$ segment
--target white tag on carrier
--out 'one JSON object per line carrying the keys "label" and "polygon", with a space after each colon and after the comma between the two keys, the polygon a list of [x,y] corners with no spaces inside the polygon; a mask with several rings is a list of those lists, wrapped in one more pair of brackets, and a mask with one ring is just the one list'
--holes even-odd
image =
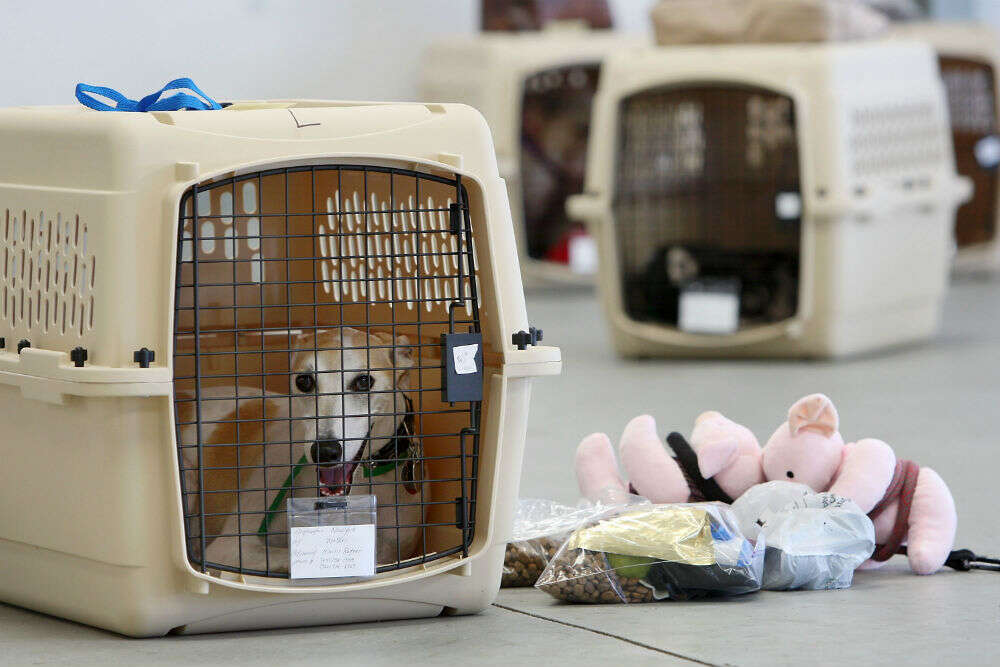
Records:
{"label": "white tag on carrier", "polygon": [[479,347],[478,343],[477,344],[463,345],[452,347],[456,374],[463,375],[477,372],[476,357]]}
{"label": "white tag on carrier", "polygon": [[738,280],[706,280],[691,282],[681,288],[679,300],[678,327],[683,331],[691,333],[718,334],[730,334],[737,331],[739,323],[740,289]]}
{"label": "white tag on carrier", "polygon": [[349,577],[358,578],[375,576],[376,532],[376,500],[374,495],[309,498],[288,499],[289,552],[290,578],[297,579],[337,578]]}

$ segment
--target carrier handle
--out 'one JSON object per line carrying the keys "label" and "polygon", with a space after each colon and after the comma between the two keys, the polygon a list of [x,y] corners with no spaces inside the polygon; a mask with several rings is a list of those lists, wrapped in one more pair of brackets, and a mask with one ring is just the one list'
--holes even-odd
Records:
{"label": "carrier handle", "polygon": [[[160,89],[138,100],[132,100],[116,90],[109,87],[80,83],[76,85],[75,95],[78,101],[89,108],[102,111],[140,112],[190,110],[220,110],[222,106],[206,94],[188,77],[180,77],[169,82]],[[161,99],[164,94],[170,91],[181,91],[183,90],[193,91],[199,97],[183,92]],[[115,104],[112,105],[101,101],[97,96],[110,100]]]}

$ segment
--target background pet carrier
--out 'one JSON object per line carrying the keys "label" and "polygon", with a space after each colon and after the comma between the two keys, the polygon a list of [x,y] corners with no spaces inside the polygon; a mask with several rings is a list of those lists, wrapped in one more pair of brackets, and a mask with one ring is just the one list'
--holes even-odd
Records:
{"label": "background pet carrier", "polygon": [[958,209],[955,226],[955,239],[958,249],[955,266],[959,271],[1000,270],[1000,233],[998,229],[998,188],[998,167],[1000,163],[1000,130],[998,126],[998,97],[996,73],[998,58],[998,34],[982,23],[914,22],[895,24],[893,30],[895,38],[926,41],[936,49],[947,96],[955,155],[956,170],[973,181],[972,198]]}
{"label": "background pet carrier", "polygon": [[593,96],[597,90],[601,59],[612,51],[634,45],[643,38],[630,38],[607,31],[585,30],[578,26],[554,23],[542,31],[519,33],[488,33],[471,37],[454,37],[431,46],[425,57],[422,78],[422,98],[466,103],[482,111],[492,128],[501,174],[507,183],[525,283],[530,284],[553,282],[591,284],[597,269],[596,247],[581,222],[568,220],[565,210],[565,198],[582,191]]}
{"label": "background pet carrier", "polygon": [[628,51],[607,59],[595,105],[586,193],[568,201],[573,218],[587,220],[599,242],[601,273],[599,285],[618,351],[629,356],[664,355],[822,356],[848,354],[928,337],[937,325],[951,254],[950,234],[956,205],[968,192],[968,184],[955,174],[943,89],[932,50],[920,44],[861,43],[850,45],[789,45],[668,48]]}
{"label": "background pet carrier", "polygon": [[[0,600],[134,635],[349,622],[476,612],[491,602],[496,592],[517,491],[531,377],[559,372],[559,350],[532,344],[519,277],[510,264],[516,244],[486,122],[471,108],[448,105],[289,102],[232,105],[221,111],[102,113],[72,107],[0,110],[0,227],[4,236],[0,289],[0,385],[5,413],[0,449],[5,479],[0,495]],[[377,496],[377,575],[364,581],[289,578],[287,500],[320,497],[325,508],[368,493]]]}

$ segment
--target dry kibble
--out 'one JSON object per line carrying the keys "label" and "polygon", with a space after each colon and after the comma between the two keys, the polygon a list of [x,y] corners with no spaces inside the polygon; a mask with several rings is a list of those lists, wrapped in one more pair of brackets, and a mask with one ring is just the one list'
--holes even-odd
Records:
{"label": "dry kibble", "polygon": [[599,553],[575,549],[567,549],[551,567],[545,580],[539,580],[537,586],[554,597],[568,602],[597,603],[644,602],[653,600],[652,592],[637,579],[621,578],[610,568],[604,555]]}
{"label": "dry kibble", "polygon": [[555,555],[562,543],[562,536],[548,536],[529,540],[509,543],[506,548],[501,587],[507,588],[514,587],[528,587],[533,586],[551,558]]}
{"label": "dry kibble", "polygon": [[619,576],[609,565],[603,554],[581,550],[567,549],[560,557],[560,562],[554,564],[546,579],[538,582],[537,586],[558,599],[570,602],[595,603],[641,603],[654,601],[653,590],[642,584],[639,579]]}

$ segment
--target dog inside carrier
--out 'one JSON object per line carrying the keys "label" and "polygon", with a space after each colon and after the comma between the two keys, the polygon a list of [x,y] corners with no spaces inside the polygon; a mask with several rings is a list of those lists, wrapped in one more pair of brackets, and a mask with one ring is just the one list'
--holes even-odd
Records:
{"label": "dog inside carrier", "polygon": [[994,66],[989,62],[969,57],[941,54],[939,60],[942,78],[946,88],[955,155],[956,171],[973,182],[973,196],[958,209],[955,227],[956,243],[960,248],[988,243],[996,239],[997,197],[997,169],[1000,164],[1000,137],[998,133]]}
{"label": "dog inside carrier", "polygon": [[545,69],[527,77],[524,83],[521,108],[520,177],[522,188],[525,249],[530,258],[565,265],[575,273],[588,274],[596,271],[596,253],[583,225],[568,218],[565,208],[566,198],[583,191],[592,101],[597,89],[600,67],[599,61]]}
{"label": "dog inside carrier", "polygon": [[798,303],[802,205],[794,102],[789,96],[754,86],[707,83],[644,89],[620,101],[617,160],[613,206],[625,312],[631,319],[702,333],[725,333],[786,320],[795,316]]}
{"label": "dog inside carrier", "polygon": [[175,422],[188,559],[198,571],[224,576],[290,577],[288,500],[307,499],[318,510],[346,510],[357,495],[376,497],[376,572],[386,572],[468,552],[474,533],[484,354],[468,198],[460,177],[374,164],[300,164],[231,174],[194,185],[182,195],[178,228],[173,359]]}

